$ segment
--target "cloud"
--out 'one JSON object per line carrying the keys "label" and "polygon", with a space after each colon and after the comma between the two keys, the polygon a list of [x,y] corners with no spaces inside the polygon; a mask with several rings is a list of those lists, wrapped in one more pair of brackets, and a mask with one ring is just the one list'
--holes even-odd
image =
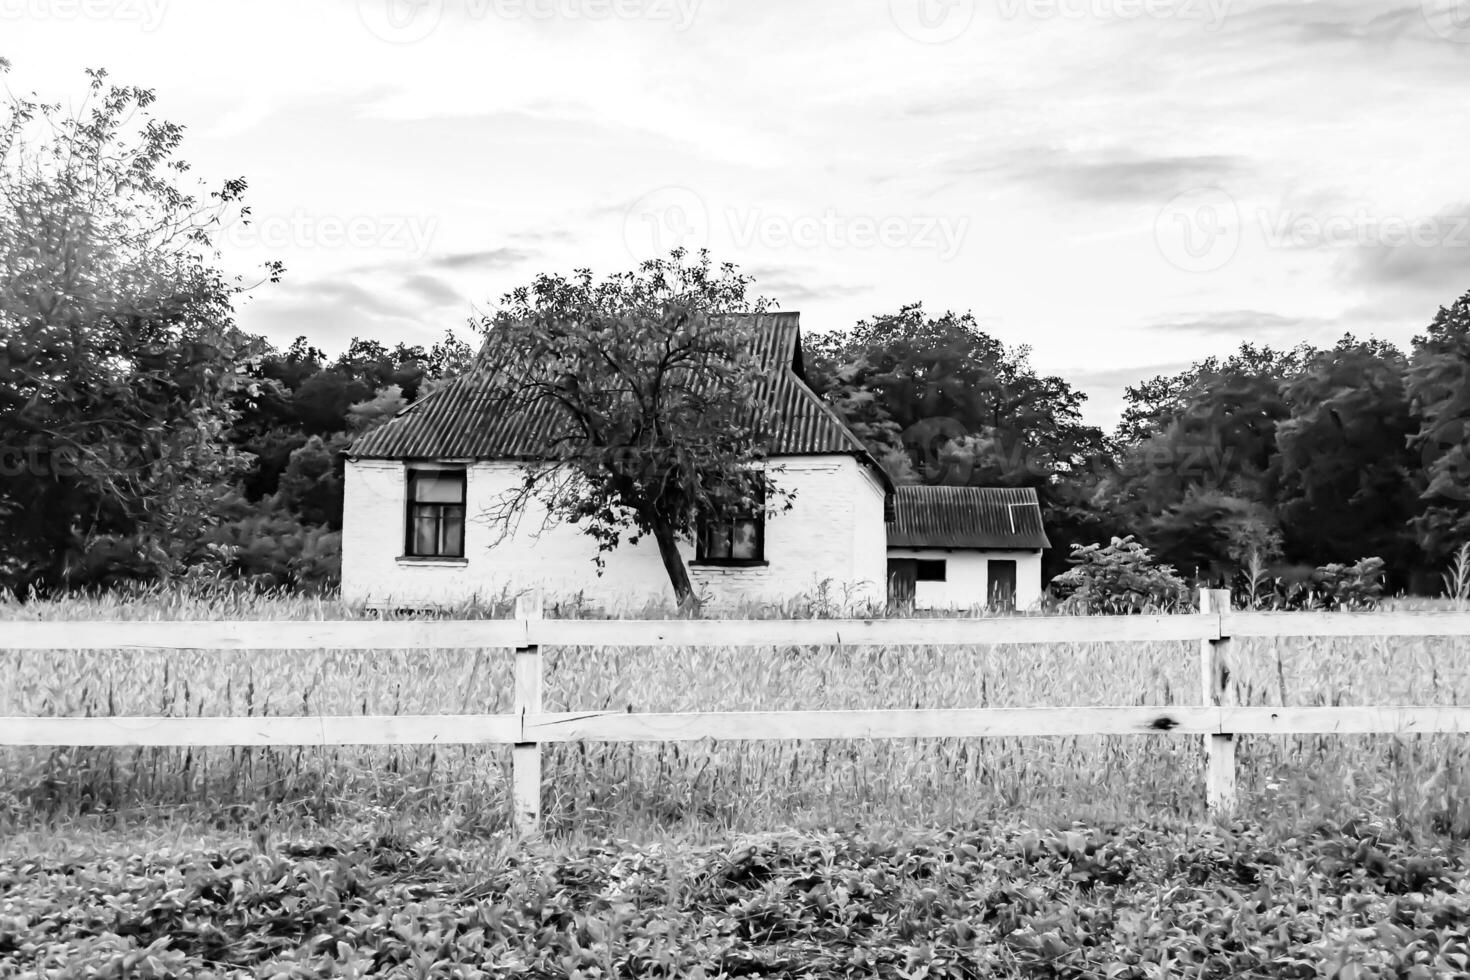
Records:
{"label": "cloud", "polygon": [[409,308],[392,300],[386,291],[380,288],[368,288],[344,278],[336,278],[297,282],[286,280],[261,299],[265,302],[287,304],[304,309],[327,306],[350,309],[359,314],[374,317],[388,317],[408,315]]}
{"label": "cloud", "polygon": [[282,345],[301,333],[329,351],[343,349],[352,337],[372,338],[388,344],[429,342],[441,336],[446,326],[457,325],[469,311],[469,303],[445,281],[423,272],[403,272],[400,266],[379,265],[359,268],[311,280],[284,282],[258,291],[240,312],[241,327]]}
{"label": "cloud", "polygon": [[1076,389],[1088,396],[1082,410],[1084,421],[1107,431],[1113,429],[1121,419],[1126,405],[1126,389],[1143,383],[1156,377],[1177,375],[1192,366],[1192,362],[1180,361],[1094,370],[1075,369],[1058,372]]}
{"label": "cloud", "polygon": [[1336,323],[1334,319],[1315,317],[1291,316],[1251,309],[1235,309],[1183,314],[1161,318],[1145,324],[1147,330],[1188,333],[1248,340],[1289,333],[1303,335]]}
{"label": "cloud", "polygon": [[847,297],[871,292],[872,286],[861,284],[824,283],[816,281],[819,274],[811,270],[794,270],[788,267],[756,266],[744,271],[755,277],[754,290],[779,302],[784,309],[792,309],[793,305],[805,302]]}
{"label": "cloud", "polygon": [[1337,278],[1345,284],[1461,292],[1470,284],[1470,203],[1460,203],[1441,208],[1436,214],[1410,219],[1381,218],[1349,228],[1341,237],[1345,239],[1346,249],[1336,267]]}
{"label": "cloud", "polygon": [[514,266],[537,256],[538,252],[508,247],[503,247],[481,251],[453,253],[432,257],[427,264],[433,268],[454,270],[468,268],[480,270],[500,270]]}
{"label": "cloud", "polygon": [[402,286],[436,306],[461,305],[466,301],[458,291],[441,279],[427,274],[415,274],[405,278]]}
{"label": "cloud", "polygon": [[1320,0],[1313,3],[1290,2],[1273,4],[1229,15],[1228,22],[1252,33],[1269,33],[1297,43],[1322,44],[1341,42],[1361,42],[1372,45],[1386,45],[1405,38],[1423,38],[1427,31],[1425,7],[1413,3],[1375,11],[1359,0]]}
{"label": "cloud", "polygon": [[1104,388],[1121,390],[1161,376],[1174,376],[1190,368],[1194,362],[1179,361],[1146,365],[1122,367],[1096,370],[1085,370],[1079,369],[1063,372],[1062,376],[1078,387],[1084,389]]}
{"label": "cloud", "polygon": [[946,169],[953,173],[995,175],[1016,183],[1041,185],[1075,200],[1101,203],[1146,200],[1165,200],[1186,189],[1213,185],[1247,170],[1244,158],[1220,154],[1146,156],[1126,151],[1082,152],[1049,147],[1035,147],[1020,152],[1009,151],[999,160],[994,151],[951,162]]}

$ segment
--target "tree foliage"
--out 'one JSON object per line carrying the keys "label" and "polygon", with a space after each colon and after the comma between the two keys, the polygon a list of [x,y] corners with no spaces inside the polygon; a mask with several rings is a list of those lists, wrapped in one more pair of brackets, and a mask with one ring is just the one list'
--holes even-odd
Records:
{"label": "tree foliage", "polygon": [[91,73],[89,99],[76,116],[31,99],[12,99],[0,114],[0,453],[6,461],[6,478],[0,486],[0,535],[8,541],[0,581],[13,589],[50,588],[97,576],[99,555],[131,550],[130,564],[166,573],[209,518],[218,490],[243,465],[222,439],[241,380],[236,367],[251,345],[232,325],[232,299],[241,288],[215,269],[212,236],[223,214],[243,213],[244,180],[230,180],[201,197],[184,186],[185,163],[175,156],[183,134],[178,126],[152,118],[150,90],[110,85],[99,70]]}
{"label": "tree foliage", "polygon": [[1412,441],[1422,463],[1424,509],[1414,522],[1420,546],[1434,559],[1445,560],[1461,544],[1470,540],[1470,291],[1450,306],[1439,310],[1424,335],[1416,339],[1416,349],[1407,378],[1407,390],[1419,425]]}
{"label": "tree foliage", "polygon": [[577,524],[598,543],[599,554],[645,535],[655,538],[676,598],[684,605],[696,598],[678,543],[695,535],[701,521],[780,507],[790,498],[766,466],[763,369],[756,356],[753,333],[727,315],[761,310],[764,303],[746,298],[749,279],[728,265],[716,267],[703,252],[693,262],[677,250],[669,258],[644,262],[637,269],[598,280],[586,269],[569,278],[547,274],[505,296],[500,309],[483,323],[486,342],[477,365],[501,411],[531,413],[551,420],[545,458],[527,464],[522,488],[496,504],[491,517],[504,527],[518,519],[532,499],[544,504],[551,518]]}
{"label": "tree foliage", "polygon": [[858,323],[852,330],[817,337],[808,343],[813,381],[897,482],[971,486],[1025,486],[1037,488],[1048,529],[1058,548],[1048,563],[1059,571],[1067,544],[1091,537],[1098,522],[1084,503],[1093,483],[1091,474],[1110,453],[1102,431],[1081,421],[1085,396],[1059,377],[1041,375],[1031,366],[1027,347],[1009,348],[982,330],[970,313],[931,316],[917,303]]}

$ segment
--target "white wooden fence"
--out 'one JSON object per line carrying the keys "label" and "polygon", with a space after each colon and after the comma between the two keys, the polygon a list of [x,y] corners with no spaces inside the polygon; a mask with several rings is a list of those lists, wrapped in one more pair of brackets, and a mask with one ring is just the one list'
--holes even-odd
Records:
{"label": "white wooden fence", "polygon": [[[1260,613],[1230,611],[1228,592],[1204,590],[1198,614],[1158,616],[855,620],[543,620],[539,596],[521,599],[514,619],[455,621],[0,622],[0,649],[394,649],[503,648],[515,650],[513,714],[490,715],[203,717],[0,717],[0,746],[214,746],[512,744],[515,822],[526,833],[539,827],[541,791],[541,746],[547,742],[834,739],[1149,734],[1201,736],[1206,758],[1206,799],[1212,809],[1235,804],[1234,737],[1241,734],[1470,733],[1470,706],[1288,707],[1239,706],[1232,701],[1230,640],[1243,637],[1301,637],[1470,636],[1470,612]],[[656,713],[542,712],[543,647],[592,646],[970,646],[1095,642],[1122,643],[1198,640],[1203,698],[1198,706],[1062,707]]]}

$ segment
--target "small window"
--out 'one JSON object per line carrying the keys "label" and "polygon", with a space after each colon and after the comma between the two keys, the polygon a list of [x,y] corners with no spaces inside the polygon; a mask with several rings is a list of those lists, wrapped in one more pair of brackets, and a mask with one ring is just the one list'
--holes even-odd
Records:
{"label": "small window", "polygon": [[925,581],[942,582],[946,581],[947,565],[946,560],[921,560],[916,561],[915,581]]}
{"label": "small window", "polygon": [[710,521],[702,525],[697,550],[697,561],[717,563],[723,562],[732,563],[764,561],[764,516],[750,516],[727,521]]}
{"label": "small window", "polygon": [[406,555],[413,557],[447,557],[460,558],[464,556],[464,541],[466,474],[463,469],[410,469],[408,473],[408,502]]}

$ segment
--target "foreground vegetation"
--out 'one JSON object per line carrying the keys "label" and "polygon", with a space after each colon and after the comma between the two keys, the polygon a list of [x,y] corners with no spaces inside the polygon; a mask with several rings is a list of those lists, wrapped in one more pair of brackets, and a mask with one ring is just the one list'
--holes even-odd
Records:
{"label": "foreground vegetation", "polygon": [[1248,827],[1183,832],[1074,828],[1058,831],[984,827],[911,837],[824,833],[765,835],[716,846],[460,847],[386,836],[286,842],[263,852],[250,847],[9,857],[0,861],[0,972],[49,977],[700,977],[1110,977],[1398,977],[1428,980],[1470,971],[1468,850],[1411,847],[1383,826],[1322,825],[1287,839]]}

